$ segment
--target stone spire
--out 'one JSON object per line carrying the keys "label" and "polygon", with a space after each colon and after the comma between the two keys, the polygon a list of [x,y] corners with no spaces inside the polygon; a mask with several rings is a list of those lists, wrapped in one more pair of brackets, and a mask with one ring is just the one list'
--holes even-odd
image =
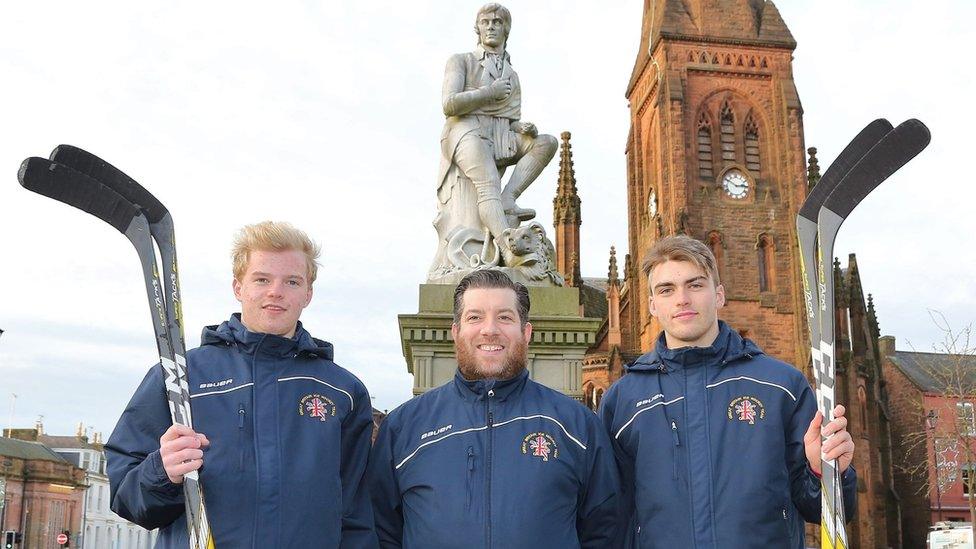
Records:
{"label": "stone spire", "polygon": [[621,291],[617,265],[616,253],[615,246],[611,246],[610,251],[608,274],[607,301],[608,301],[607,336],[607,343],[611,348],[620,346],[622,341],[620,321],[620,297]]}
{"label": "stone spire", "polygon": [[563,223],[570,223],[581,224],[580,199],[577,191],[573,159],[570,141],[571,133],[565,130],[561,135],[562,141],[560,150],[559,173],[556,196],[553,202],[554,220],[556,224]]}
{"label": "stone spire", "polygon": [[556,270],[564,276],[567,286],[579,286],[581,282],[579,261],[580,251],[581,200],[578,196],[570,141],[571,135],[567,130],[561,133],[562,140],[560,153],[559,172],[556,196],[553,201],[553,218],[555,230]]}
{"label": "stone spire", "polygon": [[819,163],[816,155],[817,151],[816,147],[811,147],[807,149],[809,156],[807,172],[808,189],[812,189],[819,181],[821,177]]}
{"label": "stone spire", "polygon": [[611,246],[610,251],[609,265],[608,274],[608,285],[619,285],[619,280],[615,246]]}
{"label": "stone spire", "polygon": [[876,341],[880,336],[880,331],[872,294],[868,293],[867,307],[868,321],[872,334],[872,336]]}

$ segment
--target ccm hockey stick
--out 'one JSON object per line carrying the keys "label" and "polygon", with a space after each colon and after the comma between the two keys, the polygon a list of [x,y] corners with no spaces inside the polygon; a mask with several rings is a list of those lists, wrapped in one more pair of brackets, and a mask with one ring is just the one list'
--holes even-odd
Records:
{"label": "ccm hockey stick", "polygon": [[[106,163],[93,164],[92,174],[102,175],[101,181],[64,165],[41,158],[28,158],[21,167],[17,177],[25,188],[83,210],[107,222],[125,235],[136,249],[143,271],[161,363],[163,367],[167,396],[173,421],[192,427],[181,321],[179,317],[179,293],[175,265],[175,249],[172,245],[172,221],[165,207],[134,181],[126,177],[129,183],[122,185],[122,179],[112,179],[111,174],[124,174]],[[184,476],[184,490],[191,549],[208,549],[214,547],[207,518],[197,471]],[[165,282],[165,294],[159,278],[152,238],[159,231],[168,229],[170,233],[168,244],[162,239],[157,240],[162,255],[172,255],[172,272]],[[101,182],[113,181],[113,188]]]}
{"label": "ccm hockey stick", "polygon": [[[872,123],[861,132],[838,159],[836,173],[842,177],[833,176],[822,189],[818,189],[824,179],[812,191],[797,218],[798,237],[801,253],[801,264],[811,339],[811,353],[817,386],[818,407],[827,421],[833,420],[835,374],[834,353],[834,286],[832,262],[834,241],[844,220],[869,193],[926,147],[931,139],[928,129],[918,120],[909,120],[887,133],[851,167],[850,160],[856,158],[857,150],[876,138],[878,132],[891,125],[880,119]],[[821,544],[823,548],[848,548],[846,535],[841,484],[835,462],[822,461],[822,499]],[[818,290],[817,303],[813,302],[811,289],[815,284]],[[845,156],[849,149],[852,157]]]}
{"label": "ccm hockey stick", "polygon": [[[819,293],[814,293],[819,287],[817,275],[817,218],[819,210],[830,194],[860,160],[892,130],[892,125],[886,119],[877,119],[866,126],[845,148],[827,169],[808,195],[796,219],[801,271],[810,340],[813,371],[817,377],[817,407],[822,410],[821,390],[825,382],[833,388],[833,379],[823,380],[819,375],[823,371],[820,347],[821,337],[821,315]],[[828,484],[825,478],[821,489],[822,508],[821,521],[821,540],[832,539],[825,533],[827,524],[836,524],[838,516],[843,529],[843,501],[839,501],[841,508],[836,507],[832,482]],[[825,541],[822,547],[829,547]],[[825,468],[822,462],[821,471]]]}

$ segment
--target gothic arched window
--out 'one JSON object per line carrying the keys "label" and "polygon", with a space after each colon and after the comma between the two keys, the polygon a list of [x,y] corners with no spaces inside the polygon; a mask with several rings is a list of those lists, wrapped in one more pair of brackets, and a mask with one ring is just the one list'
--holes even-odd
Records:
{"label": "gothic arched window", "polygon": [[721,233],[712,230],[708,235],[707,241],[706,243],[716,260],[716,269],[718,270],[719,278],[719,282],[723,284],[727,284],[725,273],[725,266],[724,247]]}
{"label": "gothic arched window", "polygon": [[720,143],[723,162],[732,163],[736,161],[735,148],[734,126],[735,118],[730,103],[726,101],[722,104],[720,120]]}
{"label": "gothic arched window", "polygon": [[697,136],[697,146],[698,156],[699,174],[701,178],[710,180],[714,177],[712,147],[712,135],[711,122],[706,114],[702,112],[699,118]]}
{"label": "gothic arched window", "polygon": [[751,112],[745,123],[745,139],[744,143],[745,147],[745,156],[746,166],[754,175],[758,177],[761,169],[759,139],[759,131],[758,126]]}
{"label": "gothic arched window", "polygon": [[758,238],[756,243],[757,257],[757,264],[759,276],[759,292],[773,291],[774,272],[773,268],[774,250],[771,238],[765,234],[761,234]]}

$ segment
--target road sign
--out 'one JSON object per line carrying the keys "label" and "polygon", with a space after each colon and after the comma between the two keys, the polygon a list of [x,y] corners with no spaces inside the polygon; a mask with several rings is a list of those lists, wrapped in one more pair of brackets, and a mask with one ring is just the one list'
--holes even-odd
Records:
{"label": "road sign", "polygon": [[56,540],[58,544],[62,545],[62,546],[67,544],[68,542],[68,537],[66,534],[62,533],[57,536]]}

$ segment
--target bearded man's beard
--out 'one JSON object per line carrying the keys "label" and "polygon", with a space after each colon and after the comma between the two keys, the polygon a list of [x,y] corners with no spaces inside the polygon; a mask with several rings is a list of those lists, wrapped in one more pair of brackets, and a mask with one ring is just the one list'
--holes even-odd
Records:
{"label": "bearded man's beard", "polygon": [[500,371],[496,372],[489,372],[479,364],[474,352],[475,345],[455,341],[455,351],[459,369],[463,377],[468,380],[491,379],[503,380],[513,378],[520,374],[526,367],[527,343],[523,341],[513,341],[511,345],[507,346],[505,360]]}

